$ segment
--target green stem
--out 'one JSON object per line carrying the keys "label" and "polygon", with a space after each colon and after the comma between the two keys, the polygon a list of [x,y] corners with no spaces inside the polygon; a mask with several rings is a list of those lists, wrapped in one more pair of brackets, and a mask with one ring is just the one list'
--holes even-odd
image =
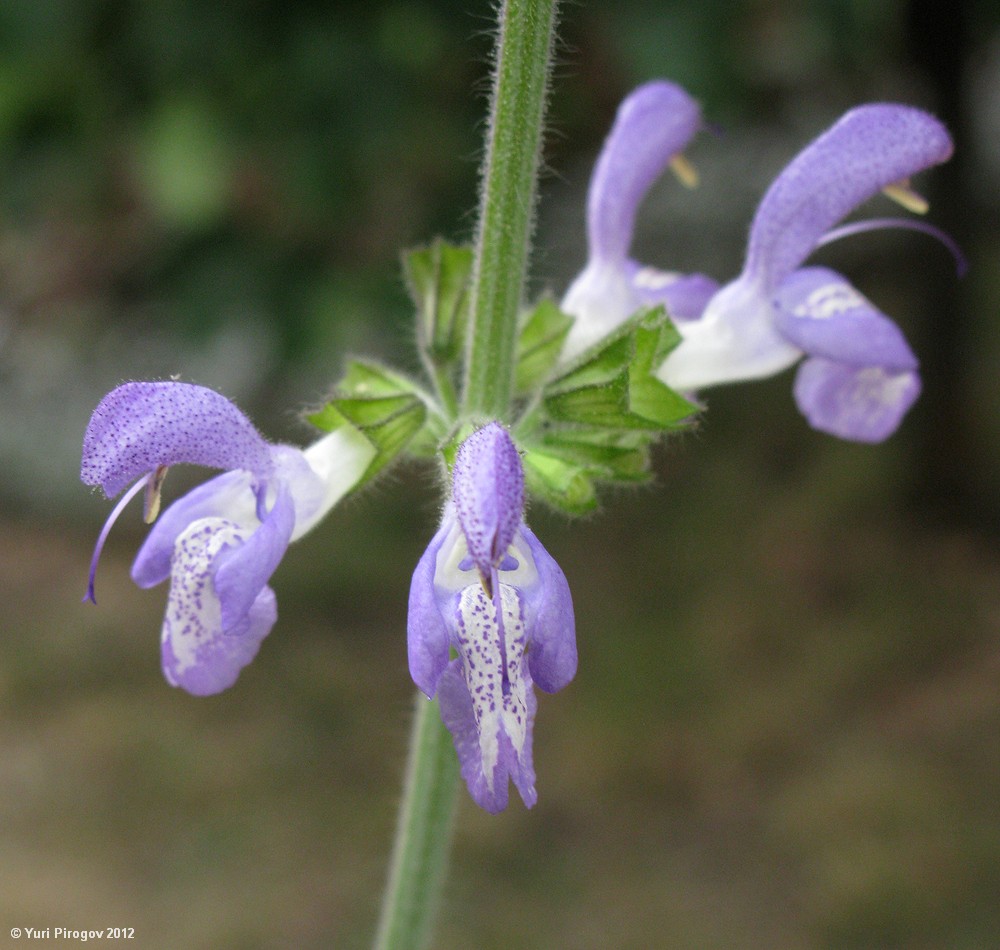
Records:
{"label": "green stem", "polygon": [[511,408],[517,329],[534,215],[536,185],[556,16],[556,0],[504,0],[501,11],[488,138],[483,170],[479,224],[476,240],[463,407],[468,414],[502,419]]}
{"label": "green stem", "polygon": [[451,841],[459,772],[451,737],[442,722],[438,704],[418,692],[405,785],[389,877],[375,944],[376,950],[417,950],[428,945],[444,880]]}

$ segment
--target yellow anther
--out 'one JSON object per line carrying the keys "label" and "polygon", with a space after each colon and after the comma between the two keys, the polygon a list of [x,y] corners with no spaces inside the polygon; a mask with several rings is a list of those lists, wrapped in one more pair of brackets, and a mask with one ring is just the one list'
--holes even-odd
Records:
{"label": "yellow anther", "polygon": [[154,523],[159,513],[161,504],[161,490],[168,470],[168,466],[159,466],[148,480],[145,488],[143,516],[146,524]]}
{"label": "yellow anther", "polygon": [[929,204],[925,198],[912,190],[908,179],[903,180],[889,185],[882,189],[884,194],[907,210],[917,214],[925,214],[929,208]]}
{"label": "yellow anther", "polygon": [[491,575],[479,570],[480,581],[484,591],[489,599],[493,600],[493,592],[491,579]]}
{"label": "yellow anther", "polygon": [[698,187],[699,179],[698,172],[691,162],[682,154],[678,153],[672,157],[669,164],[671,169],[677,178],[685,187],[692,188]]}

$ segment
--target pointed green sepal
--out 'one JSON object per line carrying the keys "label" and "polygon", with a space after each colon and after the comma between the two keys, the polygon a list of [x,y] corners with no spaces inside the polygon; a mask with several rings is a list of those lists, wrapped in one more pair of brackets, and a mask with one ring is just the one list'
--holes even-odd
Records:
{"label": "pointed green sepal", "polygon": [[649,448],[653,439],[649,433],[639,430],[615,431],[567,428],[546,434],[539,445],[542,450],[567,462],[585,468],[597,481],[634,482],[645,481],[649,476]]}
{"label": "pointed green sepal", "polygon": [[428,246],[405,252],[403,259],[403,267],[406,284],[417,311],[420,345],[434,366],[445,366],[454,362],[462,352],[468,315],[467,293],[473,264],[473,253],[470,247],[453,245],[439,238]]}
{"label": "pointed green sepal", "polygon": [[402,376],[375,364],[352,361],[334,396],[320,408],[306,417],[312,424],[323,431],[333,431],[345,424],[355,427],[366,437],[377,452],[359,484],[367,482],[400,454],[423,428],[428,419],[427,407],[413,383]]}
{"label": "pointed green sepal", "polygon": [[525,476],[529,492],[569,514],[584,514],[597,508],[596,491],[593,482],[584,468],[549,453],[534,449],[526,452],[523,457]]}
{"label": "pointed green sepal", "polygon": [[601,483],[633,484],[645,481],[650,477],[649,449],[657,434],[642,430],[610,430],[563,427],[554,428],[543,434],[536,433],[537,441],[532,442],[530,436],[523,455],[528,488],[531,492],[553,506],[569,514],[583,514],[597,507],[596,486]]}
{"label": "pointed green sepal", "polygon": [[697,407],[673,391],[653,374],[680,337],[661,307],[639,313],[578,357],[567,372],[547,385],[543,392],[544,407],[551,420],[612,429],[659,431],[678,428],[697,411]]}
{"label": "pointed green sepal", "polygon": [[420,398],[420,391],[417,384],[404,375],[374,362],[359,360],[351,360],[346,367],[344,376],[335,388],[338,396],[361,398],[408,395]]}
{"label": "pointed green sepal", "polygon": [[522,324],[518,340],[515,390],[517,395],[525,395],[539,387],[548,377],[556,363],[573,322],[572,318],[559,310],[558,305],[544,297],[527,316]]}

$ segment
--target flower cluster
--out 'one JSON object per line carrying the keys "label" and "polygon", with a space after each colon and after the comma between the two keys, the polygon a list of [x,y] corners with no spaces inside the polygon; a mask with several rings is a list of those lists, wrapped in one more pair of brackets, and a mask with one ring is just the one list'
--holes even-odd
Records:
{"label": "flower cluster", "polygon": [[[574,677],[577,664],[573,604],[565,576],[523,519],[529,491],[572,514],[594,507],[597,483],[631,483],[648,476],[650,445],[665,433],[688,423],[698,392],[711,386],[771,376],[801,361],[793,390],[798,407],[815,428],[855,441],[880,442],[894,432],[921,390],[917,360],[898,327],[836,272],[803,264],[819,245],[848,233],[902,222],[880,221],[834,227],[880,189],[923,211],[908,178],[948,158],[953,147],[946,129],[929,114],[903,105],[875,104],[853,109],[797,156],[768,188],[752,221],[743,270],[724,286],[702,274],[679,274],[643,265],[629,256],[637,212],[649,188],[669,166],[690,184],[694,175],[681,154],[703,123],[698,105],[684,90],[661,80],[641,86],[623,101],[594,171],[587,204],[588,261],[558,306],[543,300],[521,320],[511,383],[517,399],[504,420],[474,427],[457,396],[468,326],[467,287],[474,266],[470,250],[438,243],[407,255],[407,279],[417,310],[418,342],[428,384],[375,364],[354,360],[328,402],[309,419],[327,433],[305,449],[269,443],[232,402],[212,390],[181,382],[128,383],[113,390],[98,404],[84,435],[81,480],[113,497],[130,486],[100,532],[92,560],[87,598],[94,601],[94,575],[108,532],[129,500],[145,490],[147,522],[155,522],[131,569],[141,588],[171,580],[162,630],[162,666],[167,681],[199,696],[231,687],[277,621],[277,605],[270,581],[288,545],[316,525],[338,501],[403,453],[450,462],[449,490],[439,528],[416,566],[410,587],[407,629],[409,670],[420,691],[438,702],[471,796],[484,810],[502,811],[512,781],[527,807],[537,800],[532,750],[536,685],[545,692],[559,691]],[[166,469],[181,462],[223,470],[157,516]]]}

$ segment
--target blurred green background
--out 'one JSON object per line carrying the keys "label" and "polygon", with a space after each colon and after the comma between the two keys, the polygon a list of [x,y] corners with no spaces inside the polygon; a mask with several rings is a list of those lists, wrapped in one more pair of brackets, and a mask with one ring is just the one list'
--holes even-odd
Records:
{"label": "blurred green background", "polygon": [[[639,81],[662,75],[687,84],[719,133],[701,135],[689,153],[703,179],[693,194],[665,180],[642,209],[636,256],[664,267],[734,276],[754,205],[779,168],[847,107],[871,99],[905,100],[941,114],[957,136],[957,159],[917,183],[972,263],[964,281],[938,244],[903,231],[857,237],[820,252],[899,322],[923,361],[925,392],[897,435],[881,448],[850,445],[811,432],[793,407],[790,376],[714,394],[699,432],[675,440],[657,458],[657,486],[606,499],[604,512],[576,524],[534,508],[530,521],[570,578],[577,612],[581,672],[563,694],[541,698],[535,738],[540,804],[491,818],[463,799],[437,948],[985,948],[1000,945],[1000,494],[1000,240],[1000,17],[991,2],[627,0],[565,5],[532,285],[559,294],[583,262],[583,203],[589,171],[619,99]],[[275,440],[308,440],[295,410],[320,398],[348,355],[366,353],[414,365],[398,252],[438,233],[465,240],[473,226],[492,3],[431,0],[363,2],[136,0],[2,0],[0,25],[0,944],[11,927],[136,928],[136,947],[364,947],[374,926],[396,812],[412,699],[403,643],[409,574],[436,525],[437,489],[428,470],[400,468],[291,549],[274,579],[281,619],[255,662],[225,695],[199,700],[169,688],[159,675],[157,639],[166,591],[137,591],[127,572],[143,530],[136,517],[120,521],[101,565],[98,608],[80,604],[92,542],[110,506],[77,482],[81,433],[98,398],[123,379],[180,377],[223,389]],[[200,476],[174,471],[168,498]]]}

